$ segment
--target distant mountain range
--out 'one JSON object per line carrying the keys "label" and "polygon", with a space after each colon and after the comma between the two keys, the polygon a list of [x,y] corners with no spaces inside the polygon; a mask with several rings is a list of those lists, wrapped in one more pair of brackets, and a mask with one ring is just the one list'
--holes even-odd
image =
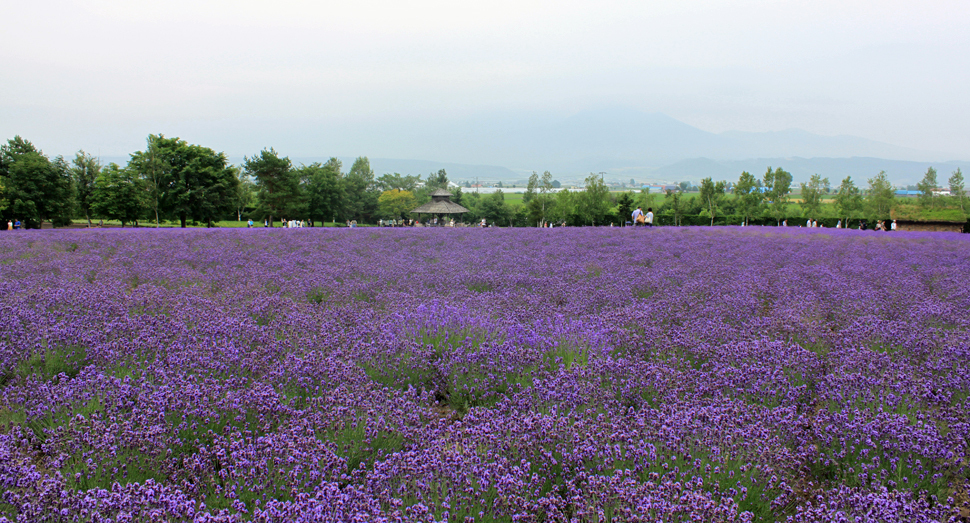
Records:
{"label": "distant mountain range", "polygon": [[[506,114],[477,117],[448,123],[404,122],[397,125],[343,128],[340,135],[317,135],[331,128],[321,124],[318,131],[309,128],[302,134],[335,149],[372,151],[370,161],[377,175],[392,173],[423,175],[445,168],[453,181],[523,182],[531,171],[550,171],[562,183],[580,183],[590,173],[601,173],[608,180],[644,183],[689,181],[696,182],[708,176],[722,180],[736,180],[743,170],[760,177],[769,166],[781,167],[793,173],[795,183],[806,181],[815,172],[835,183],[850,175],[860,184],[884,170],[896,185],[916,184],[930,165],[936,167],[942,184],[956,168],[970,170],[970,157],[933,151],[922,151],[853,136],[824,136],[797,129],[766,132],[707,132],[660,113],[646,113],[622,108],[581,112],[565,118],[531,114]],[[328,156],[290,155],[295,165],[326,161],[331,151],[320,151]],[[339,155],[348,170],[354,158]],[[243,158],[230,157],[231,163],[240,164]]]}
{"label": "distant mountain range", "polygon": [[903,185],[917,182],[931,165],[938,169],[942,183],[955,168],[969,169],[970,161],[953,161],[955,155],[907,148],[853,136],[821,136],[797,129],[759,133],[735,131],[720,133],[707,132],[660,113],[649,113],[620,109],[581,112],[564,119],[528,120],[509,117],[464,122],[436,129],[428,129],[411,138],[414,156],[438,157],[448,155],[449,163],[431,161],[370,159],[376,171],[424,174],[444,167],[453,179],[498,181],[523,180],[529,172],[549,170],[561,181],[581,181],[589,172],[604,173],[606,178],[628,182],[632,178],[639,182],[696,181],[708,176],[718,179],[735,180],[745,170],[759,176],[770,166],[784,168],[793,173],[796,182],[805,181],[815,172],[835,182],[849,175],[861,183],[884,169],[892,182]]}

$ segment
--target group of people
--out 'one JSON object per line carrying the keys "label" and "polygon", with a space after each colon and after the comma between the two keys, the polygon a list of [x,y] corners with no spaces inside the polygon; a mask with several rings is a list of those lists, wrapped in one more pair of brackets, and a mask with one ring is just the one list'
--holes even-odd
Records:
{"label": "group of people", "polygon": [[19,219],[11,221],[8,220],[7,227],[7,231],[17,230],[21,229],[22,225]]}
{"label": "group of people", "polygon": [[[306,226],[306,222],[303,220],[290,220],[282,219],[281,222],[283,228],[302,228]],[[247,228],[251,228],[255,227],[254,221],[250,218],[247,223]],[[268,219],[264,219],[263,226],[265,228],[270,226]]]}
{"label": "group of people", "polygon": [[[887,225],[884,220],[878,220],[874,229],[874,230],[879,231],[897,231],[897,224],[895,219],[893,219],[891,224]],[[865,230],[869,227],[865,220],[859,220],[858,230]],[[842,228],[842,220],[839,220],[835,228]]]}
{"label": "group of people", "polygon": [[897,228],[896,220],[892,221],[888,229],[885,221],[879,220],[876,225],[875,230],[880,231],[886,231],[890,230],[894,231],[898,229]]}
{"label": "group of people", "polygon": [[637,207],[632,214],[632,222],[634,226],[643,226],[652,227],[654,224],[654,215],[652,208],[648,208],[646,213],[643,212],[641,207]]}
{"label": "group of people", "polygon": [[414,220],[404,219],[387,219],[389,220],[379,219],[379,226],[384,227],[406,227],[414,225]]}

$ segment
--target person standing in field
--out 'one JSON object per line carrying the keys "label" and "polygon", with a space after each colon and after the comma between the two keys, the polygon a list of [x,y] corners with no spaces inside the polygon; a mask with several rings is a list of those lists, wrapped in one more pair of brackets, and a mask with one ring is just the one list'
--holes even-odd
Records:
{"label": "person standing in field", "polygon": [[646,226],[651,227],[655,224],[653,224],[654,218],[654,214],[652,210],[652,208],[648,208],[647,212],[644,219],[644,222]]}
{"label": "person standing in field", "polygon": [[891,227],[891,231],[896,231],[897,229],[897,224],[895,219],[894,219],[891,224],[890,229]]}
{"label": "person standing in field", "polygon": [[632,212],[632,220],[635,226],[640,226],[645,224],[645,218],[640,206],[638,207]]}
{"label": "person standing in field", "polygon": [[12,231],[13,229],[13,222],[9,220],[8,219],[7,229],[8,231]]}

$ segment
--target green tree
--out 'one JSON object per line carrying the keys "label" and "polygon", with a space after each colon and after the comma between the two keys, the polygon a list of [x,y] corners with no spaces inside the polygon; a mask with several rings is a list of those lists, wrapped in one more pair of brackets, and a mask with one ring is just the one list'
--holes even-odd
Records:
{"label": "green tree", "polygon": [[737,209],[743,217],[745,225],[749,225],[751,220],[760,214],[762,208],[763,194],[760,189],[758,182],[751,174],[745,171],[741,175],[734,189]]}
{"label": "green tree", "polygon": [[3,219],[19,218],[25,223],[25,227],[35,228],[40,226],[43,221],[49,221],[56,226],[69,224],[71,220],[74,206],[74,192],[68,164],[59,156],[52,161],[28,141],[16,136],[0,148],[0,183],[3,191],[0,198],[5,204]]}
{"label": "green tree", "polygon": [[346,212],[350,218],[363,223],[371,223],[377,211],[379,192],[375,186],[374,173],[371,168],[367,157],[358,157],[353,164],[344,181],[346,197]]}
{"label": "green tree", "polygon": [[700,187],[700,197],[710,216],[711,220],[711,225],[713,226],[715,217],[725,193],[725,181],[713,182],[711,176],[702,180]]}
{"label": "green tree", "polygon": [[547,221],[554,223],[559,223],[564,222],[572,224],[574,221],[573,217],[576,215],[577,197],[579,193],[575,193],[568,190],[561,190],[556,192],[547,211]]}
{"label": "green tree", "polygon": [[142,177],[145,182],[149,196],[147,200],[154,217],[155,227],[159,227],[160,215],[163,211],[163,202],[168,201],[169,191],[175,191],[177,175],[168,160],[173,159],[173,149],[179,145],[179,139],[165,139],[163,135],[149,135],[146,141],[146,149],[132,154],[128,164],[128,168]]}
{"label": "green tree", "polygon": [[626,221],[630,218],[634,207],[634,198],[631,192],[624,192],[617,197],[617,212],[620,218],[621,226],[625,225]]}
{"label": "green tree", "polygon": [[952,197],[955,198],[962,211],[965,211],[966,192],[964,186],[964,178],[960,168],[956,169],[948,180],[948,183]]}
{"label": "green tree", "polygon": [[305,180],[304,184],[306,194],[308,215],[312,224],[316,221],[324,222],[328,220],[335,221],[343,214],[343,204],[346,198],[345,187],[343,181],[342,164],[339,159],[332,157],[324,164],[315,163],[305,167],[301,168],[301,179]]}
{"label": "green tree", "polygon": [[287,217],[296,218],[304,210],[302,193],[299,175],[292,167],[290,160],[286,157],[281,158],[275,150],[271,148],[262,150],[258,156],[247,157],[243,165],[246,174],[254,178],[257,191],[257,207],[256,211],[259,216],[268,220],[271,227],[275,217]]}
{"label": "green tree", "polygon": [[421,177],[410,175],[403,176],[397,172],[392,174],[385,174],[379,177],[376,182],[377,189],[384,191],[395,189],[412,192],[413,193],[416,189]]}
{"label": "green tree", "polygon": [[237,221],[241,221],[243,213],[245,213],[247,208],[253,205],[256,199],[256,189],[255,184],[252,179],[248,176],[239,168],[232,168],[237,180],[237,187],[234,200],[234,204]]}
{"label": "green tree", "polygon": [[935,203],[933,190],[937,188],[938,184],[937,176],[937,172],[933,167],[929,167],[922,180],[917,185],[917,190],[920,192],[919,199],[921,206],[926,207],[932,207]]}
{"label": "green tree", "polygon": [[182,162],[179,167],[174,188],[174,197],[170,200],[171,212],[180,219],[181,225],[184,229],[188,219],[205,223],[211,227],[213,222],[234,211],[238,180],[235,170],[229,166],[225,155],[198,145],[185,145],[178,150],[179,158]]}
{"label": "green tree", "polygon": [[190,144],[178,138],[166,138],[162,135],[149,135],[146,151],[133,153],[128,168],[147,181],[150,204],[156,215],[156,226],[160,215],[178,218],[183,229],[187,226],[187,220],[200,221],[211,225],[212,221],[233,211],[238,180],[225,155],[202,146]]}
{"label": "green tree", "polygon": [[[649,208],[652,209],[655,205],[655,200],[657,195],[649,193],[649,189],[643,189],[637,196],[635,202],[635,206],[642,208],[643,212],[647,212]],[[632,214],[632,208],[631,211]]]}
{"label": "green tree", "polygon": [[91,207],[92,213],[102,218],[120,220],[123,228],[127,223],[135,223],[143,215],[150,192],[145,190],[145,186],[148,182],[132,170],[121,168],[116,163],[111,163],[102,170],[96,179],[94,188],[91,194]]}
{"label": "green tree", "polygon": [[460,185],[451,190],[452,195],[451,197],[451,201],[459,205],[463,205],[462,202],[463,202],[464,194]]}
{"label": "green tree", "polygon": [[678,190],[666,190],[665,193],[666,197],[662,206],[661,211],[672,216],[673,225],[678,226],[682,225],[682,219],[685,213],[685,199],[682,193]]}
{"label": "green tree", "polygon": [[894,188],[889,181],[885,171],[881,171],[877,176],[868,180],[869,187],[865,196],[865,206],[868,217],[873,220],[885,220],[890,218],[890,212],[894,202],[895,194]]}
{"label": "green tree", "polygon": [[585,181],[585,190],[579,196],[577,204],[579,213],[583,222],[594,226],[598,223],[603,223],[604,217],[607,213],[610,207],[609,198],[609,190],[600,175],[591,172]]}
{"label": "green tree", "polygon": [[848,226],[849,217],[854,216],[862,210],[863,206],[863,202],[861,192],[856,186],[850,175],[849,176],[842,180],[842,181],[835,198],[836,209],[840,218],[845,220],[845,225]]}
{"label": "green tree", "polygon": [[417,207],[416,198],[412,192],[398,189],[393,189],[382,192],[378,199],[379,213],[383,219],[399,219],[407,215],[412,210]]}
{"label": "green tree", "polygon": [[819,174],[813,174],[808,183],[801,183],[802,195],[802,204],[801,204],[805,218],[816,219],[820,217],[822,201],[822,194],[829,182],[828,178],[823,179]]}
{"label": "green tree", "polygon": [[37,149],[29,141],[22,139],[19,135],[11,139],[5,144],[0,146],[0,217],[5,222],[9,219],[13,219],[12,213],[2,213],[10,208],[11,203],[11,199],[9,175],[9,169],[22,155],[29,153],[38,153]]}
{"label": "green tree", "polygon": [[[526,193],[523,199],[525,206],[526,218],[529,223],[534,223],[541,226],[547,219],[547,213],[549,208],[552,203],[552,196],[553,182],[551,172],[545,171],[541,178],[534,170],[528,184]],[[530,199],[528,201],[524,200],[526,196]]]}
{"label": "green tree", "polygon": [[527,184],[527,189],[523,196],[523,204],[528,205],[537,193],[539,182],[539,176],[536,171],[532,171]]}
{"label": "green tree", "polygon": [[485,218],[488,223],[500,226],[509,226],[512,224],[513,212],[506,203],[503,192],[500,190],[481,198],[480,211],[481,216]]}
{"label": "green tree", "polygon": [[[776,219],[776,223],[780,225],[786,214],[791,192],[792,175],[788,172],[779,167],[773,171],[769,167],[764,177],[764,187],[768,188],[764,196],[769,200],[768,209],[771,216]],[[827,178],[825,182],[827,185]]]}
{"label": "green tree", "polygon": [[90,227],[91,224],[91,196],[95,185],[95,181],[101,170],[101,166],[97,159],[86,153],[82,150],[77,153],[70,170],[70,174],[72,178],[75,190],[75,201],[78,213],[84,216]]}
{"label": "green tree", "polygon": [[436,189],[447,189],[449,181],[445,169],[441,169],[435,173],[429,174],[425,186],[430,193]]}

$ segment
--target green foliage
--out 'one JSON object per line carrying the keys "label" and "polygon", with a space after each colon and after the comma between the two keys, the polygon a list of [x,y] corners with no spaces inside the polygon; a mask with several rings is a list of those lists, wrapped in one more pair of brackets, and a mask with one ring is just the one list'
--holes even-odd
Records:
{"label": "green foliage", "polygon": [[4,220],[16,218],[22,220],[26,227],[39,227],[42,221],[50,221],[55,225],[65,225],[70,223],[74,205],[74,190],[67,163],[60,157],[50,160],[30,143],[17,135],[0,148],[0,211]]}
{"label": "green foliage", "polygon": [[835,198],[835,204],[837,213],[840,218],[844,218],[847,226],[849,216],[854,216],[862,210],[863,206],[863,202],[861,193],[851,178],[851,175],[842,180],[842,181]]}
{"label": "green foliage", "polygon": [[188,220],[209,223],[234,210],[239,181],[234,170],[230,168],[225,155],[204,147],[190,144],[178,138],[166,138],[162,135],[149,135],[146,151],[133,153],[129,164],[131,170],[146,181],[148,188],[149,202],[156,214],[156,223],[161,215],[177,217],[184,229]]}
{"label": "green foliage", "polygon": [[303,194],[301,189],[299,173],[293,169],[290,160],[285,157],[281,158],[275,150],[271,148],[262,150],[259,155],[245,159],[244,166],[245,173],[254,178],[257,190],[257,215],[268,219],[271,226],[274,218],[294,218],[302,214],[304,207]]}
{"label": "green foliage", "polygon": [[298,176],[302,181],[307,201],[307,214],[311,221],[318,221],[323,222],[329,220],[336,221],[343,213],[343,206],[346,195],[341,169],[342,165],[339,159],[332,157],[325,164],[315,163],[298,169]]}
{"label": "green foliage", "polygon": [[148,189],[148,201],[155,220],[156,227],[158,227],[162,206],[162,200],[171,182],[176,176],[172,169],[172,165],[168,162],[169,154],[161,149],[172,141],[166,141],[163,135],[149,135],[146,141],[146,149],[132,154],[127,167],[139,175],[145,182]]}
{"label": "green foliage", "polygon": [[743,216],[745,224],[750,224],[750,221],[761,213],[763,196],[757,184],[757,180],[749,173],[745,171],[741,175],[738,182],[734,188],[734,193],[739,214]]}
{"label": "green foliage", "polygon": [[663,205],[659,208],[663,214],[669,216],[673,225],[677,226],[682,225],[684,216],[686,213],[686,198],[680,191],[666,191]]}
{"label": "green foliage", "polygon": [[382,192],[378,199],[378,212],[382,218],[391,219],[399,219],[406,215],[412,210],[417,207],[417,201],[412,192],[398,189],[393,189]]}
{"label": "green foliage", "polygon": [[[788,172],[779,167],[772,171],[770,166],[764,176],[764,186],[768,189],[764,196],[768,202],[768,210],[771,216],[775,219],[778,225],[786,215],[788,202],[790,198],[792,175]],[[827,186],[827,179],[825,183]]]}
{"label": "green foliage", "polygon": [[527,189],[523,197],[523,203],[528,204],[535,196],[538,188],[539,182],[539,176],[537,172],[533,171],[529,178],[527,185]]}
{"label": "green foliage", "polygon": [[881,171],[877,176],[868,180],[869,187],[865,197],[865,207],[866,213],[871,220],[885,220],[890,218],[890,213],[895,197],[895,192],[893,186],[889,181],[885,171]]}
{"label": "green foliage", "polygon": [[534,171],[530,177],[526,192],[523,198],[523,202],[526,206],[525,215],[525,220],[528,225],[541,225],[547,222],[548,215],[553,203],[553,182],[551,172],[545,171],[540,179],[538,174]]}
{"label": "green foliage", "polygon": [[725,192],[725,181],[713,182],[711,176],[702,180],[700,187],[700,197],[704,204],[710,216],[712,227]]}
{"label": "green foliage", "polygon": [[601,176],[594,173],[590,173],[585,180],[585,190],[578,194],[577,210],[581,220],[585,224],[594,225],[603,224],[605,221],[604,217],[611,206],[609,200],[609,190]]}
{"label": "green foliage", "polygon": [[254,204],[256,196],[256,190],[254,182],[237,167],[230,167],[237,179],[237,188],[233,199],[237,221],[241,221],[246,210]]}
{"label": "green foliage", "polygon": [[956,169],[948,180],[948,183],[952,198],[956,199],[960,209],[965,211],[965,207],[966,193],[964,185],[964,178],[960,168]]}
{"label": "green foliage", "polygon": [[934,206],[934,197],[933,190],[938,187],[937,172],[933,167],[929,167],[922,180],[917,185],[917,189],[920,193],[919,197],[919,201],[922,206],[928,208]]}
{"label": "green foliage", "polygon": [[86,153],[82,150],[77,153],[70,171],[75,190],[75,201],[77,208],[78,214],[84,217],[89,224],[91,223],[92,209],[92,197],[94,190],[96,180],[101,171],[101,166],[97,159]]}
{"label": "green foliage", "polygon": [[621,224],[626,222],[630,217],[632,213],[634,202],[632,192],[624,192],[617,197],[617,212],[621,220]]}
{"label": "green foliage", "polygon": [[115,163],[111,163],[99,173],[90,197],[91,212],[97,216],[113,220],[119,220],[123,226],[127,223],[133,223],[142,216],[146,203],[145,181],[130,170],[122,168]]}
{"label": "green foliage", "polygon": [[909,204],[897,204],[893,206],[892,215],[894,219],[913,221],[943,221],[962,222],[967,220],[967,215],[961,208],[949,208],[927,209],[921,205]]}
{"label": "green foliage", "polygon": [[808,184],[801,183],[802,195],[802,208],[805,218],[820,218],[822,196],[824,189],[829,183],[828,178],[822,178],[817,174],[813,174]]}
{"label": "green foliage", "polygon": [[513,210],[505,203],[505,196],[503,192],[499,190],[482,198],[479,208],[479,213],[490,224],[494,224],[497,226],[507,226],[511,225],[513,214]]}
{"label": "green foliage", "polygon": [[403,176],[397,172],[392,174],[385,174],[381,176],[376,180],[377,188],[382,191],[386,191],[396,189],[413,192],[417,189],[417,185],[420,181],[421,177],[418,175],[407,175]]}
{"label": "green foliage", "polygon": [[[307,292],[307,299],[309,303],[318,304],[322,304],[330,298],[330,292],[328,289],[321,287],[316,287]],[[257,323],[259,322],[257,319]]]}
{"label": "green foliage", "polygon": [[361,223],[372,223],[377,212],[379,192],[375,184],[374,173],[371,168],[367,157],[358,157],[355,161],[347,175],[344,179],[346,199],[345,211],[348,219],[356,220]]}
{"label": "green foliage", "polygon": [[429,174],[425,186],[429,192],[433,192],[436,189],[448,189],[448,178],[445,169],[441,169],[435,173]]}
{"label": "green foliage", "polygon": [[403,450],[405,441],[404,437],[400,432],[386,427],[375,427],[367,415],[363,413],[359,413],[352,418],[317,434],[318,439],[334,442],[337,450],[337,454],[345,459],[347,463],[347,475],[352,472],[389,454]]}
{"label": "green foliage", "polygon": [[36,376],[43,381],[47,381],[61,374],[65,375],[70,378],[77,376],[82,368],[88,363],[86,349],[82,346],[62,346],[48,349],[34,354],[29,358],[16,366],[14,375],[25,379],[31,375]]}

